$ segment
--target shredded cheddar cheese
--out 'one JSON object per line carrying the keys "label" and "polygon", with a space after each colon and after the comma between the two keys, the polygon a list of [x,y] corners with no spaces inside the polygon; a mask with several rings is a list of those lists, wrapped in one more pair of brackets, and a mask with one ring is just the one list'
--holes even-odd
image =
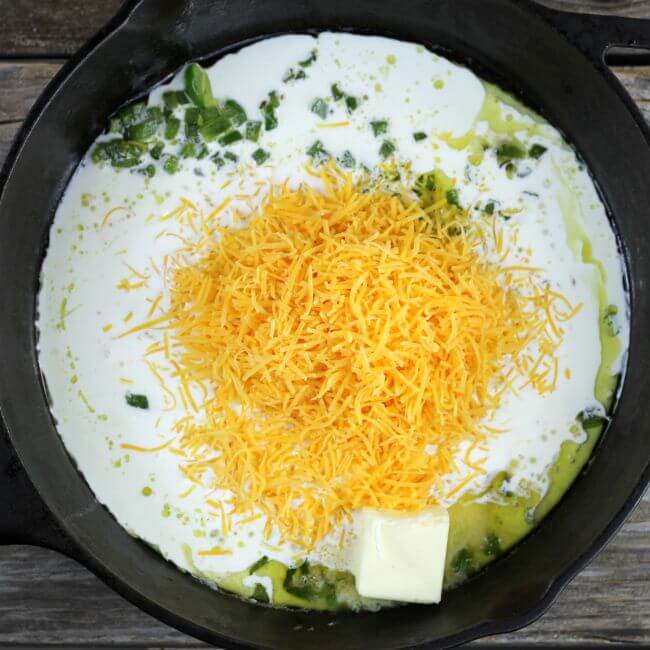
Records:
{"label": "shredded cheddar cheese", "polygon": [[[177,446],[186,455],[181,468],[193,482],[232,492],[232,514],[251,517],[260,512],[266,516],[266,535],[277,529],[282,539],[309,549],[362,506],[413,513],[432,504],[444,477],[457,468],[459,449],[464,445],[474,448],[495,430],[488,425],[505,392],[529,385],[541,393],[553,390],[558,376],[557,348],[562,336],[561,323],[577,311],[538,278],[538,270],[507,263],[509,252],[498,229],[469,226],[467,213],[443,201],[433,200],[426,209],[412,199],[357,185],[351,176],[326,167],[319,177],[325,189],[274,187],[258,212],[242,228],[226,229],[214,225],[206,246],[205,222],[188,217],[189,201],[182,204],[184,220],[201,235],[199,243],[184,242],[183,254],[171,266],[169,311],[130,332],[156,326],[170,335],[167,349],[188,415],[177,423]],[[192,399],[197,386],[209,386],[201,404]],[[485,253],[488,232],[499,264]],[[483,458],[468,464],[473,476],[480,474]]]}

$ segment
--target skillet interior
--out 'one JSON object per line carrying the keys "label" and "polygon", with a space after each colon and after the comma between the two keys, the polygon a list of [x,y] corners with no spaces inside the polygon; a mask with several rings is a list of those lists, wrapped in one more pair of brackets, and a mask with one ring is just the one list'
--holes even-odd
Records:
{"label": "skillet interior", "polygon": [[[650,386],[644,368],[650,353],[646,332],[649,310],[643,287],[650,273],[645,215],[650,201],[650,153],[644,128],[612,87],[613,82],[524,4],[510,0],[404,0],[398,7],[388,2],[328,0],[288,3],[281,0],[258,2],[199,0],[171,3],[139,0],[120,16],[125,21],[68,67],[58,86],[53,86],[40,106],[43,111],[28,127],[0,199],[0,277],[5,280],[0,313],[0,340],[9,341],[0,375],[0,408],[12,440],[35,486],[73,542],[71,553],[137,604],[187,632],[230,648],[242,644],[273,648],[334,647],[397,648],[444,640],[451,643],[524,625],[544,610],[558,590],[614,531],[639,494],[639,483],[647,480],[650,451]],[[113,110],[174,71],[188,59],[209,57],[265,35],[322,29],[345,30],[380,34],[440,48],[523,97],[569,137],[592,170],[616,223],[628,262],[634,308],[628,374],[617,415],[588,468],[548,519],[506,558],[448,595],[440,608],[410,606],[375,614],[333,615],[267,609],[214,592],[180,572],[142,544],[131,538],[97,502],[67,455],[55,431],[41,385],[34,348],[34,312],[40,266],[47,244],[47,232],[62,193],[78,162]]]}

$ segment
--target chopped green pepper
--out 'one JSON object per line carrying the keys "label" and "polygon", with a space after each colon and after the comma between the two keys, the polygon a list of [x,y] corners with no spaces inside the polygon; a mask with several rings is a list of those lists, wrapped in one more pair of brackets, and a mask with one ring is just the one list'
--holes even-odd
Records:
{"label": "chopped green pepper", "polygon": [[374,136],[376,136],[387,133],[388,129],[388,120],[377,120],[369,122]]}
{"label": "chopped green pepper", "polygon": [[604,426],[607,422],[607,418],[600,414],[598,410],[591,408],[587,408],[579,413],[576,419],[578,420],[584,430],[593,429]]}
{"label": "chopped green pepper", "polygon": [[167,118],[164,136],[167,140],[173,140],[177,136],[180,129],[180,120],[177,118],[172,116]]}
{"label": "chopped green pepper", "polygon": [[263,149],[259,148],[252,153],[252,157],[258,166],[263,164],[265,162],[270,158],[270,154]]}
{"label": "chopped green pepper", "polygon": [[205,69],[198,64],[192,63],[186,68],[185,75],[185,92],[192,103],[201,108],[206,108],[212,106],[216,106],[217,102],[214,98],[209,77]]}
{"label": "chopped green pepper", "polygon": [[503,143],[496,149],[497,159],[499,166],[503,166],[504,164],[516,159],[521,159],[525,157],[525,151],[518,144],[512,143]]}
{"label": "chopped green pepper", "polygon": [[331,92],[332,96],[335,101],[338,101],[344,97],[344,93],[341,91],[336,83],[335,83],[331,85]]}
{"label": "chopped green pepper", "polygon": [[253,142],[257,142],[260,136],[262,124],[261,121],[250,121],[246,123],[245,135],[246,139]]}
{"label": "chopped green pepper", "polygon": [[315,163],[319,163],[323,162],[327,160],[331,157],[329,153],[325,149],[321,141],[317,139],[307,150],[307,155],[311,157]]}
{"label": "chopped green pepper", "polygon": [[168,91],[163,93],[162,97],[165,105],[168,109],[172,110],[180,106],[187,105],[190,101],[187,95],[184,91]]}
{"label": "chopped green pepper", "polygon": [[460,202],[458,189],[453,188],[446,191],[446,199],[448,204],[460,207]]}
{"label": "chopped green pepper", "polygon": [[385,159],[392,155],[396,150],[396,146],[392,141],[388,140],[384,140],[379,150],[380,156]]}
{"label": "chopped green pepper", "polygon": [[317,59],[317,51],[316,49],[312,49],[308,58],[298,62],[299,66],[303,68],[310,67]]}
{"label": "chopped green pepper", "polygon": [[159,160],[161,157],[164,149],[164,145],[162,142],[158,142],[153,146],[152,146],[149,152],[151,156],[155,160]]}
{"label": "chopped green pepper", "polygon": [[342,155],[338,157],[338,161],[341,166],[350,169],[356,167],[356,161],[350,150],[345,150]]}
{"label": "chopped green pepper", "polygon": [[358,108],[358,100],[355,96],[347,95],[345,99],[345,101],[346,107],[349,113],[351,113]]}
{"label": "chopped green pepper", "polygon": [[147,107],[145,102],[141,101],[125,107],[121,109],[113,116],[109,122],[109,131],[123,133],[130,127],[147,118]]}
{"label": "chopped green pepper", "polygon": [[326,101],[322,98],[318,98],[314,100],[311,106],[311,111],[317,115],[323,120],[327,117],[328,111],[328,105]]}
{"label": "chopped green pepper", "polygon": [[307,76],[303,69],[295,71],[294,68],[290,68],[283,78],[283,82],[295,81],[300,80],[307,78]]}
{"label": "chopped green pepper", "polygon": [[464,576],[468,575],[472,568],[473,562],[473,555],[467,548],[463,548],[452,558],[451,566],[454,572],[458,575]]}
{"label": "chopped green pepper", "polygon": [[249,567],[249,575],[252,575],[258,570],[267,564],[269,560],[268,556],[263,556]]}
{"label": "chopped green pepper", "polygon": [[163,163],[163,168],[168,174],[173,174],[179,171],[180,167],[179,158],[176,156],[171,155],[166,157]]}
{"label": "chopped green pepper", "polygon": [[276,91],[271,91],[269,94],[268,99],[262,102],[260,106],[264,116],[265,129],[268,131],[277,128],[278,122],[276,112],[277,108],[279,107],[280,101]]}
{"label": "chopped green pepper", "polygon": [[236,130],[231,130],[219,139],[219,143],[223,146],[228,146],[243,139],[243,136],[240,131]]}
{"label": "chopped green pepper", "polygon": [[126,403],[130,406],[141,409],[148,409],[149,407],[148,399],[146,395],[127,393],[125,397]]}
{"label": "chopped green pepper", "polygon": [[188,139],[192,139],[198,137],[199,129],[202,125],[203,121],[203,114],[200,109],[192,107],[185,110],[185,134]]}
{"label": "chopped green pepper", "polygon": [[245,110],[239,103],[232,99],[227,99],[224,104],[223,109],[223,115],[231,121],[234,125],[238,126],[246,122],[247,118]]}
{"label": "chopped green pepper", "polygon": [[269,603],[270,599],[265,588],[261,583],[256,583],[254,589],[252,596],[252,599],[258,602],[265,603]]}
{"label": "chopped green pepper", "polygon": [[202,123],[200,130],[202,137],[208,142],[212,141],[225,132],[231,127],[231,120],[216,107],[211,107],[203,111],[202,118]]}
{"label": "chopped green pepper", "polygon": [[535,159],[539,159],[547,150],[547,148],[539,144],[533,144],[529,151],[529,156]]}
{"label": "chopped green pepper", "polygon": [[96,165],[108,161],[113,167],[120,168],[127,168],[137,166],[141,161],[142,156],[146,150],[146,144],[118,139],[120,138],[102,142],[96,145],[91,155],[92,160]]}

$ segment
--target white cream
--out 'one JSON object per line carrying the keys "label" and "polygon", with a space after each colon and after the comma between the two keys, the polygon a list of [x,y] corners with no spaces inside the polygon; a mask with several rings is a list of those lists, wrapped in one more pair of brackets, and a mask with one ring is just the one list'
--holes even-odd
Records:
{"label": "white cream", "polygon": [[[127,328],[147,320],[151,300],[165,289],[163,279],[151,270],[180,247],[176,235],[190,233],[173,220],[159,220],[186,196],[207,214],[229,196],[252,193],[258,180],[301,182],[308,180],[304,170],[306,149],[317,139],[336,157],[348,150],[370,169],[380,163],[379,149],[385,137],[395,142],[400,161],[411,161],[416,174],[438,167],[457,180],[463,206],[494,198],[505,208],[522,208],[522,212],[503,224],[505,232],[519,231],[519,247],[532,249],[530,263],[543,268],[550,285],[584,308],[567,324],[559,354],[561,368],[571,368],[571,378],[560,375],[557,391],[540,397],[530,388],[507,398],[494,421],[508,430],[488,441],[486,475],[465,487],[465,491],[486,485],[495,472],[516,464],[512,481],[545,489],[545,470],[554,459],[579,410],[595,403],[594,383],[600,360],[595,268],[582,263],[567,243],[566,216],[561,209],[568,193],[574,198],[577,216],[607,274],[606,287],[609,301],[620,309],[623,342],[627,340],[626,304],[615,241],[591,179],[552,127],[540,127],[534,139],[549,149],[526,178],[507,179],[490,154],[466,177],[467,151],[452,149],[439,135],[461,136],[473,126],[485,99],[485,87],[473,73],[413,44],[382,38],[325,33],[318,37],[285,36],[263,41],[223,58],[208,71],[216,97],[237,99],[252,117],[272,89],[284,94],[278,113],[279,128],[262,135],[259,143],[241,142],[231,147],[243,164],[219,169],[209,160],[186,160],[180,172],[172,177],[160,169],[151,180],[138,173],[97,167],[86,157],[73,178],[58,209],[43,270],[39,307],[39,358],[52,398],[52,408],[61,437],[97,496],[128,531],[159,548],[163,555],[185,570],[192,570],[183,549],[190,548],[197,570],[215,573],[239,571],[264,555],[289,563],[299,549],[263,541],[263,519],[237,528],[224,538],[219,515],[206,505],[207,490],[192,487],[179,470],[179,458],[167,450],[147,454],[120,449],[121,443],[152,447],[170,440],[172,424],[184,413],[179,404],[172,408],[142,355],[158,335],[149,332],[118,338]],[[351,116],[339,102],[324,122],[349,121],[347,126],[326,129],[310,108],[314,98],[328,95],[332,83],[361,101]],[[350,568],[349,555],[338,551],[336,530],[311,556],[330,567]],[[287,70],[307,56],[316,47],[319,59],[307,70],[308,79],[282,84]],[[142,411],[125,405],[127,391],[148,395],[150,408]],[[375,138],[368,123],[376,119],[389,119],[388,135]],[[267,164],[258,168],[249,159],[258,146],[272,154]],[[142,279],[130,269],[146,275],[146,286],[128,291],[116,288],[126,277],[134,284]],[[196,552],[217,546],[229,548],[233,555],[201,557]],[[167,87],[154,90],[149,102],[157,103],[163,90],[183,87],[180,75]],[[417,130],[427,133],[427,139],[417,143],[412,136]],[[120,206],[118,210],[102,225],[107,210]],[[519,120],[532,125],[532,120],[508,109]],[[450,485],[468,473],[462,466]],[[486,131],[486,124],[477,124],[477,132]],[[246,207],[235,197],[232,206]],[[444,502],[449,505],[463,490]],[[214,501],[226,495],[210,494]]]}

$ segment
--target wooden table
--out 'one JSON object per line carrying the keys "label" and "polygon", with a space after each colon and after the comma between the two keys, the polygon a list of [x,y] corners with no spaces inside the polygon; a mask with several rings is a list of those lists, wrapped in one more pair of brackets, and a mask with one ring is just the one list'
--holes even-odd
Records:
{"label": "wooden table", "polygon": [[[15,546],[0,548],[0,646],[32,644],[53,645],[105,645],[143,647],[197,647],[201,644],[144,614],[107,588],[89,572],[71,560],[42,549]],[[646,496],[636,511],[603,553],[567,588],[547,614],[538,622],[517,633],[484,639],[476,644],[487,646],[543,646],[602,647],[623,644],[650,645],[650,496]],[[114,13],[121,0],[0,0],[0,165],[4,159],[13,138],[32,103],[63,62]],[[545,0],[546,4],[559,8],[650,18],[650,0]],[[617,75],[650,121],[650,67],[615,68]]]}

